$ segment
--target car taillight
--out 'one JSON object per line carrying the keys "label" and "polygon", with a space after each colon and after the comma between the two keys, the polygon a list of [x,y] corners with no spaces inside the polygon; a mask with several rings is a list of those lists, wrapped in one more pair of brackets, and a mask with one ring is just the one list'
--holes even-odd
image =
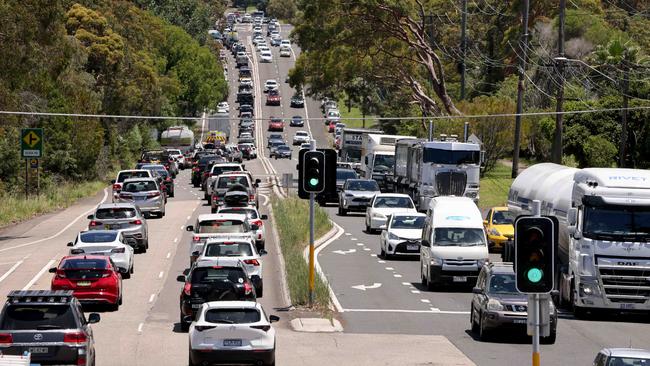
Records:
{"label": "car taillight", "polygon": [[203,175],[205,177],[207,177],[211,174],[208,172],[204,172]]}
{"label": "car taillight", "polygon": [[12,334],[8,333],[0,333],[0,344],[9,344],[13,343],[13,339]]}
{"label": "car taillight", "polygon": [[264,330],[262,331],[267,332],[272,327],[269,325],[256,325],[255,326],[251,326],[249,327],[253,329]]}
{"label": "car taillight", "polygon": [[250,283],[246,282],[245,281],[244,286],[245,294],[248,295],[252,293],[253,289],[252,285]]}
{"label": "car taillight", "polygon": [[[160,196],[160,192],[151,192],[153,193],[148,193],[147,196],[149,198],[157,197]],[[164,185],[163,187],[163,191],[165,189]]]}
{"label": "car taillight", "polygon": [[183,291],[185,295],[190,296],[191,288],[192,287],[191,283],[187,282],[186,282],[184,286]]}
{"label": "car taillight", "polygon": [[142,221],[138,219],[138,220],[131,221],[130,224],[137,225],[141,225],[142,223]]}
{"label": "car taillight", "polygon": [[90,220],[89,226],[92,227],[103,225],[101,224],[103,223],[93,220],[91,222]]}
{"label": "car taillight", "polygon": [[123,186],[119,183],[114,183],[112,187],[114,191],[120,191],[122,187]]}
{"label": "car taillight", "polygon": [[195,242],[199,242],[201,239],[201,237],[197,236],[193,236],[193,241]]}
{"label": "car taillight", "polygon": [[245,262],[243,263],[251,265],[258,266],[260,265],[259,261],[256,259],[248,259],[243,261]]}
{"label": "car taillight", "polygon": [[253,225],[255,225],[261,228],[263,225],[263,221],[258,219],[259,220],[255,220],[250,223]]}
{"label": "car taillight", "polygon": [[195,330],[200,332],[200,331],[212,329],[216,328],[216,326],[195,326]]}
{"label": "car taillight", "polygon": [[66,343],[84,343],[87,341],[87,337],[85,333],[81,332],[73,332],[69,333],[65,333],[63,342]]}
{"label": "car taillight", "polygon": [[111,250],[111,253],[125,253],[125,248],[121,247],[123,248],[115,248]]}
{"label": "car taillight", "polygon": [[251,194],[249,197],[250,200],[253,201],[255,200],[255,195]]}
{"label": "car taillight", "polygon": [[80,354],[79,356],[78,354],[77,363],[75,363],[79,366],[80,365],[87,365],[86,360],[86,355],[84,354]]}

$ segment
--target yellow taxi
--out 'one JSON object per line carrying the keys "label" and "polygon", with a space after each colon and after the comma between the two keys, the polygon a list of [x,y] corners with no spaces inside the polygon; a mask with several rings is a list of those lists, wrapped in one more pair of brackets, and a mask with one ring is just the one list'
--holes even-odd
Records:
{"label": "yellow taxi", "polygon": [[488,212],[484,221],[484,225],[488,241],[489,248],[492,250],[502,250],[506,242],[514,240],[514,217],[507,207],[492,207]]}

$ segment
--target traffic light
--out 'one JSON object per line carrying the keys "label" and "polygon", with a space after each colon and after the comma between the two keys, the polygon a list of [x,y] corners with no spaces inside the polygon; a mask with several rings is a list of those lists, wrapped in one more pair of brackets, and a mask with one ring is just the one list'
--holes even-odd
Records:
{"label": "traffic light", "polygon": [[522,216],[515,221],[515,257],[514,266],[516,274],[516,286],[519,292],[526,293],[548,293],[553,290],[555,277],[554,273],[556,232],[557,228],[555,219],[548,217],[542,217]]}
{"label": "traffic light", "polygon": [[303,190],[308,193],[318,193],[323,191],[325,187],[325,154],[321,151],[308,151],[303,154],[302,168],[303,172],[301,182]]}

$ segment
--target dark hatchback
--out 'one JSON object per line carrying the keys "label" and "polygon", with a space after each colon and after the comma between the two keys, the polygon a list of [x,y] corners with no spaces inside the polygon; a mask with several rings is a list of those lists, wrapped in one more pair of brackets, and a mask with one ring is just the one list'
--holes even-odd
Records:
{"label": "dark hatchback", "polygon": [[327,192],[317,193],[316,200],[322,207],[328,203],[339,203],[339,195],[342,190],[346,180],[351,179],[358,179],[358,175],[354,170],[350,169],[336,168],[336,185],[337,189],[336,192]]}
{"label": "dark hatchback", "polygon": [[202,173],[209,162],[216,160],[221,158],[218,155],[214,154],[212,155],[205,155],[200,158],[195,164],[196,164],[192,169],[191,182],[194,187],[199,187],[201,184]]}

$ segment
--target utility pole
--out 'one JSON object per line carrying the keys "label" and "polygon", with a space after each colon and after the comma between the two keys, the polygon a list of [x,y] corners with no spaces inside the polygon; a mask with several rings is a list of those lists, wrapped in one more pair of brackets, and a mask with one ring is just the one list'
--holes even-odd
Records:
{"label": "utility pole", "polygon": [[466,61],[467,41],[466,37],[467,19],[467,0],[462,0],[461,28],[461,53],[462,55],[460,67],[460,75],[461,79],[460,92],[460,100],[465,100],[466,71],[466,66],[465,59]]}
{"label": "utility pole", "polygon": [[556,123],[552,151],[552,161],[557,164],[562,164],[563,136],[563,115],[564,89],[564,85],[565,81],[564,76],[564,62],[565,22],[565,18],[566,0],[560,0],[558,35],[558,48],[557,71],[559,78],[559,82],[556,99]]}
{"label": "utility pole", "polygon": [[523,3],[522,30],[522,34],[520,42],[520,57],[521,57],[519,69],[518,91],[517,96],[517,108],[515,120],[515,131],[513,153],[512,172],[511,174],[512,178],[516,178],[518,174],[519,156],[521,133],[521,115],[523,112],[523,100],[525,88],[524,83],[527,59],[528,37],[529,0],[524,0]]}
{"label": "utility pole", "polygon": [[[621,140],[620,143],[620,148],[619,165],[622,169],[626,167],[626,159],[627,137],[627,115],[629,88],[629,69],[630,71],[629,65],[625,64],[624,67],[622,85],[623,100]],[[623,61],[626,63],[626,60]]]}

